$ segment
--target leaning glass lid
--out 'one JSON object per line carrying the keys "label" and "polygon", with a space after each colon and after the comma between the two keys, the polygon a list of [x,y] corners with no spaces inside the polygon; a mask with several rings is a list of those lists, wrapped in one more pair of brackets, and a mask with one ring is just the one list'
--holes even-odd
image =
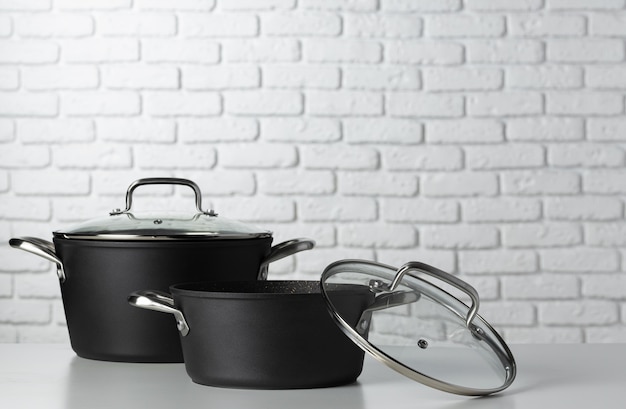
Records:
{"label": "leaning glass lid", "polygon": [[[177,178],[145,178],[134,181],[127,189],[125,209],[114,209],[108,216],[90,220],[68,228],[53,232],[55,237],[70,239],[99,240],[168,240],[245,239],[271,237],[271,231],[261,229],[253,225],[219,216],[214,210],[202,210],[202,195],[197,184],[190,180]],[[190,208],[190,212],[142,212],[138,213],[132,211],[133,193],[137,187],[147,185],[162,185],[164,184],[189,186],[195,193],[195,212]]]}
{"label": "leaning glass lid", "polygon": [[[479,298],[475,289],[457,277],[420,262],[409,262],[398,269],[376,262],[357,260],[342,260],[329,265],[322,274],[321,281],[322,294],[334,319],[346,335],[362,349],[384,364],[411,379],[440,390],[463,395],[486,395],[506,389],[515,380],[516,366],[513,355],[499,334],[478,314]],[[328,290],[337,284],[356,284],[369,289],[375,296],[374,301],[363,310],[358,320],[350,319],[341,313],[339,300],[334,299],[336,293]],[[437,280],[447,288],[457,290],[469,299],[469,306],[436,284]]]}

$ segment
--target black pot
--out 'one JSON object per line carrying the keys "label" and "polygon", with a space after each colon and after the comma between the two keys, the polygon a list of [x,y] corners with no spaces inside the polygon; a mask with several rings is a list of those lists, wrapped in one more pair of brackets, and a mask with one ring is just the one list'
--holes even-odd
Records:
{"label": "black pot", "polygon": [[[138,362],[183,362],[183,357],[178,334],[168,318],[129,307],[126,298],[130,292],[146,288],[166,291],[171,284],[186,281],[264,280],[267,276],[267,266],[271,262],[314,246],[314,242],[306,239],[291,240],[272,247],[272,233],[249,225],[219,217],[214,211],[202,212],[200,191],[196,184],[185,179],[152,178],[135,181],[128,189],[125,211],[115,210],[107,219],[96,219],[67,230],[54,232],[54,244],[45,240],[27,237],[10,239],[10,246],[36,254],[56,263],[71,344],[77,355],[86,358],[111,361]],[[191,187],[196,195],[196,214],[189,215],[171,214],[131,214],[132,193],[136,187],[148,184],[181,184]]]}
{"label": "black pot", "polygon": [[[320,283],[316,281],[248,281],[244,282],[211,282],[178,284],[170,287],[171,295],[157,291],[139,291],[129,295],[129,304],[139,307],[174,314],[181,334],[181,340],[187,373],[195,383],[214,386],[271,389],[311,388],[335,386],[354,382],[362,371],[364,352],[345,336],[333,320],[321,295]],[[336,307],[355,326],[363,311],[373,302],[374,295],[367,287],[340,284],[327,291],[334,291]]]}

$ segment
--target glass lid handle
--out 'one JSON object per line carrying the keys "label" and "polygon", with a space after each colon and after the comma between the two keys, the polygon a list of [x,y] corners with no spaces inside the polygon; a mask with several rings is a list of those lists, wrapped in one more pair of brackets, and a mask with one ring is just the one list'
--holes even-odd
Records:
{"label": "glass lid handle", "polygon": [[429,265],[421,262],[412,261],[405,264],[398,269],[396,275],[391,283],[385,290],[392,291],[399,285],[405,275],[415,272],[421,272],[441,280],[463,292],[469,296],[471,300],[471,306],[465,319],[465,324],[470,331],[474,332],[471,323],[478,311],[479,305],[479,296],[477,291],[469,284],[457,277]]}
{"label": "glass lid handle", "polygon": [[188,186],[194,191],[195,197],[195,203],[197,212],[203,214],[211,216],[217,216],[214,210],[204,211],[201,204],[202,198],[200,189],[196,183],[188,179],[176,178],[142,178],[131,183],[127,190],[126,197],[126,207],[124,210],[116,209],[110,212],[110,215],[116,215],[130,213],[132,205],[132,194],[137,187],[144,185],[158,185],[162,184],[181,185]]}

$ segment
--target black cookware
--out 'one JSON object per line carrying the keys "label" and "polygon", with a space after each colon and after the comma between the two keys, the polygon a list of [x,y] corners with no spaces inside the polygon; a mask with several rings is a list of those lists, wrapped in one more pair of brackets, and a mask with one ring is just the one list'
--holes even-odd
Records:
{"label": "black cookware", "polygon": [[[267,277],[267,266],[271,262],[314,246],[314,242],[306,239],[291,240],[271,247],[273,233],[250,225],[220,217],[213,211],[202,211],[201,194],[197,185],[190,180],[171,178],[149,178],[136,181],[127,189],[125,210],[115,209],[108,217],[89,221],[72,228],[53,232],[53,243],[42,239],[27,237],[10,239],[10,246],[36,254],[56,263],[72,349],[81,357],[101,360],[135,362],[182,362],[183,358],[178,334],[167,317],[131,308],[126,301],[128,294],[133,291],[148,288],[166,291],[171,284],[188,281],[263,280]],[[184,185],[192,188],[195,194],[196,212],[189,214],[163,213],[148,213],[140,214],[131,212],[133,190],[140,185],[167,184]]]}

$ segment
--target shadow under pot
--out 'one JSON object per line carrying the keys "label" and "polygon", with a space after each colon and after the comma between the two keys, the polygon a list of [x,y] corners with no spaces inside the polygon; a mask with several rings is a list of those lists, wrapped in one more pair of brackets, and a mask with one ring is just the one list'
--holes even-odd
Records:
{"label": "shadow under pot", "polygon": [[[316,281],[261,281],[257,282],[208,282],[176,284],[170,287],[171,294],[149,290],[134,292],[128,298],[130,304],[142,308],[174,314],[180,334],[186,370],[193,381],[203,385],[265,389],[284,389],[330,387],[354,382],[362,371],[364,352],[345,335],[332,319],[321,295],[320,283]],[[335,306],[345,319],[356,325],[362,313],[374,301],[374,294],[363,286],[338,284],[326,290],[334,293]]]}
{"label": "shadow under pot", "polygon": [[[272,232],[247,224],[219,216],[212,210],[202,211],[200,190],[194,182],[185,179],[167,178],[148,178],[135,181],[129,186],[126,196],[126,210],[116,209],[106,217],[94,219],[53,233],[54,242],[32,237],[20,237],[9,240],[11,246],[40,256],[56,264],[72,349],[81,357],[100,360],[130,362],[183,362],[183,357],[178,334],[167,317],[131,308],[127,302],[128,294],[133,291],[149,288],[165,291],[174,283],[194,281],[266,280],[269,263],[314,246],[314,241],[306,239],[294,239],[272,246]],[[131,212],[133,190],[140,186],[156,184],[181,185],[191,188],[195,194],[195,212],[182,213],[166,212]]]}

